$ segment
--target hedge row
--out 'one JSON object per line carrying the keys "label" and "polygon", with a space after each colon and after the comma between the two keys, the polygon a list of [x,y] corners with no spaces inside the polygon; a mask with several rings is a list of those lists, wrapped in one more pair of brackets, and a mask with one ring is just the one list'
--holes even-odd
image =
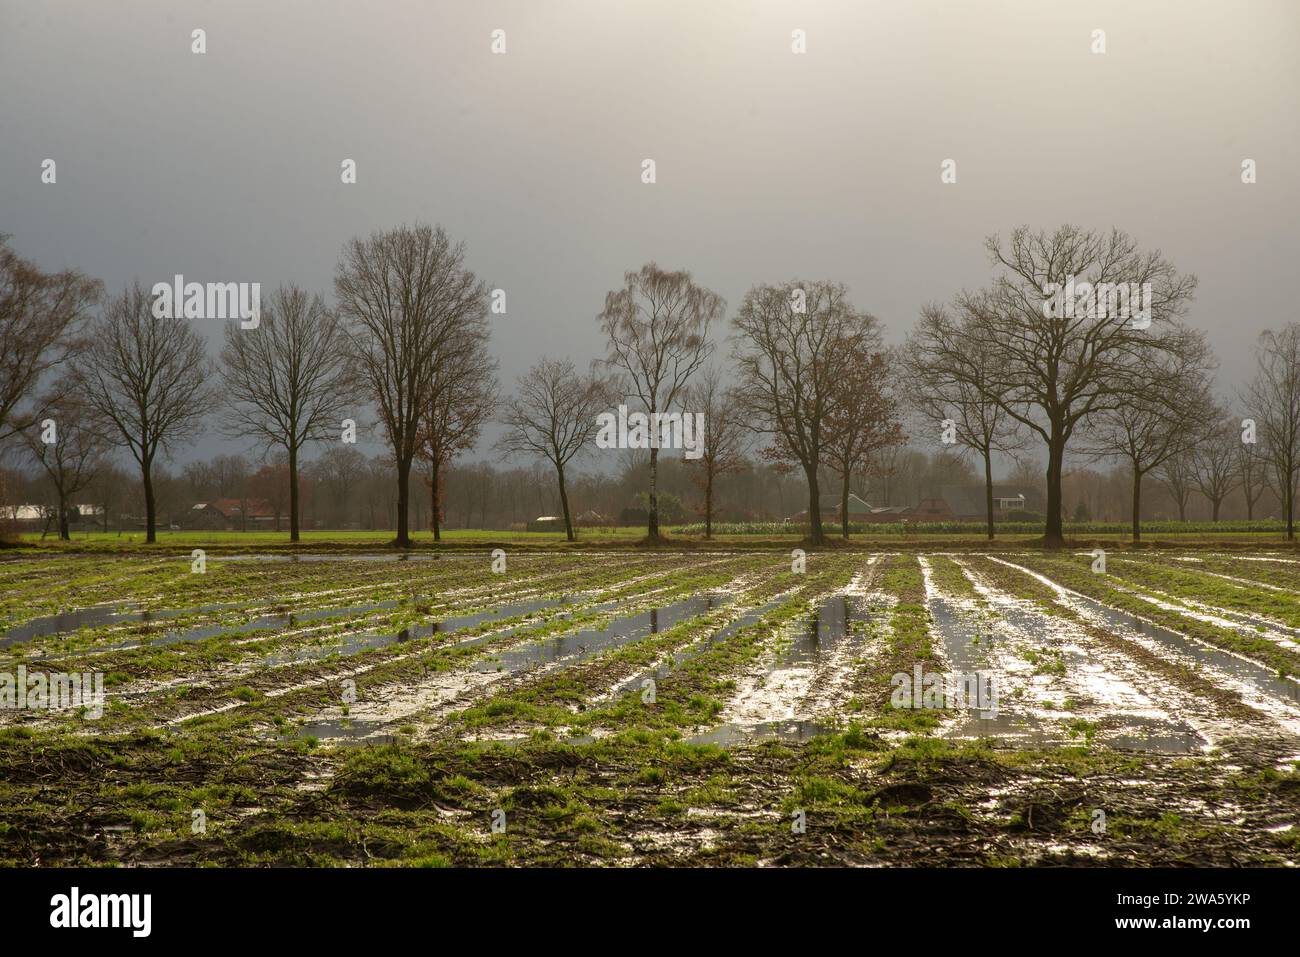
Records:
{"label": "hedge row", "polygon": [[[1277,520],[1206,522],[1148,521],[1141,524],[1142,531],[1156,533],[1282,533],[1285,529],[1284,523]],[[986,527],[982,521],[944,521],[942,522],[850,523],[850,533],[896,534],[979,533]],[[807,533],[808,525],[799,523],[767,522],[713,523],[712,530],[714,535],[781,535]],[[1064,529],[1067,534],[1124,534],[1132,528],[1129,522],[1065,522]],[[995,531],[1004,534],[1034,534],[1043,532],[1042,522],[998,522]],[[702,522],[677,527],[675,531],[684,535],[704,535],[705,528]],[[827,533],[838,532],[841,527],[838,522],[824,523],[823,528]]]}

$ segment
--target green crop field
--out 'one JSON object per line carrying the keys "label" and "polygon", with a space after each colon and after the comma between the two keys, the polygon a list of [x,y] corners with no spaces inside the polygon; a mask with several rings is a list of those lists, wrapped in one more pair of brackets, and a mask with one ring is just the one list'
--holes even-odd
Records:
{"label": "green crop field", "polygon": [[[684,549],[585,548],[469,547],[495,537],[450,534],[446,549],[391,553],[378,532],[308,537],[295,555],[274,548],[284,536],[166,534],[148,551],[106,536],[63,547],[15,548],[0,559],[0,682],[0,830],[0,861],[6,864],[443,865],[707,865],[1300,864],[1300,554],[1258,534],[1249,546],[1125,550],[1044,552],[1017,545],[901,548],[898,541],[809,550],[802,566],[790,547],[731,548],[725,540]],[[95,676],[102,693],[58,709],[31,694],[32,675],[52,675]],[[933,675],[978,676],[979,694],[925,697]],[[16,676],[27,676],[26,701],[16,699]],[[197,565],[189,548],[211,550]]]}
{"label": "green crop field", "polygon": [[[144,531],[74,530],[69,542],[60,542],[55,535],[27,532],[14,537],[18,545],[44,550],[138,552],[143,549],[162,551],[198,547],[225,550],[290,548],[287,531],[199,531],[158,529],[156,544],[146,546]],[[577,542],[567,542],[562,531],[537,532],[469,529],[443,530],[437,543],[429,531],[411,533],[414,549],[471,547],[503,543],[576,549],[613,545],[621,547],[638,543],[646,536],[645,525],[578,529]],[[1151,543],[1212,544],[1287,547],[1284,524],[1276,521],[1226,522],[1145,522],[1142,542]],[[989,542],[983,524],[972,522],[941,522],[933,523],[850,525],[849,546],[934,547],[935,542],[977,545]],[[776,523],[715,524],[713,537],[706,539],[702,523],[663,528],[671,543],[683,547],[766,547],[778,542],[798,546],[808,536],[806,527]],[[313,547],[331,550],[372,550],[389,546],[395,534],[390,530],[303,530],[298,551],[308,552]],[[1066,523],[1065,532],[1077,542],[1131,543],[1131,525],[1121,522]],[[992,546],[1031,544],[1042,538],[1042,523],[1000,523]],[[832,544],[843,544],[840,526],[827,524],[824,529]]]}

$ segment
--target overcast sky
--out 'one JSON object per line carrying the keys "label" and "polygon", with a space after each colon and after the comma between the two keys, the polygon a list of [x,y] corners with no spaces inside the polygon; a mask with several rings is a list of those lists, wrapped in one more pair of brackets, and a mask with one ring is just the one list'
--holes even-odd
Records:
{"label": "overcast sky", "polygon": [[[922,304],[989,281],[982,237],[1021,225],[1120,227],[1201,280],[1189,322],[1206,330],[1221,359],[1221,390],[1249,375],[1256,333],[1300,318],[1291,287],[1299,264],[1300,4],[1294,0],[1097,2],[960,0],[948,3],[480,0],[0,0],[0,228],[19,252],[47,268],[78,267],[117,290],[133,279],[297,283],[332,297],[332,274],[347,238],[416,219],[440,224],[467,245],[468,266],[508,296],[508,315],[496,317],[493,345],[506,386],[543,352],[585,362],[604,353],[594,317],[625,271],[649,261],[690,271],[736,307],[751,284],[803,277],[846,282],[856,304],[882,318],[890,341],[902,339]],[[357,184],[339,182],[344,158],[357,161]],[[57,184],[41,184],[43,159],[57,160]],[[957,184],[940,183],[940,163],[956,160]],[[1257,161],[1258,183],[1241,184],[1244,158]],[[180,459],[228,447],[209,437]],[[640,182],[644,158],[656,160],[657,184]],[[206,30],[207,54],[191,53],[193,29]],[[793,29],[806,30],[807,54],[791,53]],[[491,53],[492,30],[505,30],[507,53]],[[1093,30],[1105,30],[1105,55],[1091,53]],[[215,346],[222,323],[210,319],[205,330]]]}

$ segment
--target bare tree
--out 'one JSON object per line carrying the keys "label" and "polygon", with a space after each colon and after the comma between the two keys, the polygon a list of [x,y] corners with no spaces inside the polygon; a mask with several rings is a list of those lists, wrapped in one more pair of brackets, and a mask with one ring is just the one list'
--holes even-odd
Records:
{"label": "bare tree", "polygon": [[1234,444],[1234,465],[1237,483],[1241,488],[1247,511],[1247,521],[1254,519],[1255,507],[1264,492],[1267,464],[1254,435],[1249,436],[1252,440],[1247,442],[1244,423],[1238,431],[1237,440]]}
{"label": "bare tree", "polygon": [[866,467],[872,455],[882,449],[903,443],[905,438],[898,416],[897,404],[888,386],[890,375],[882,353],[871,351],[878,343],[864,339],[844,345],[848,352],[846,369],[834,392],[831,411],[827,418],[826,461],[841,479],[841,529],[844,540],[849,539],[849,493],[852,476]]}
{"label": "bare tree", "polygon": [[897,504],[894,500],[897,480],[903,471],[909,451],[906,444],[899,443],[880,450],[873,467],[868,472],[868,477],[875,477],[878,481],[877,487],[884,504],[889,505]]}
{"label": "bare tree", "polygon": [[[8,237],[0,233],[0,442],[46,417],[46,409],[64,394],[67,379],[51,380],[84,345],[83,335],[93,305],[101,298],[102,284],[73,270],[46,273],[8,248]],[[45,385],[47,393],[36,394]]]}
{"label": "bare tree", "polygon": [[456,350],[449,348],[462,325],[474,322],[487,313],[487,287],[464,267],[464,244],[453,245],[441,228],[419,225],[374,233],[367,239],[354,239],[346,246],[334,280],[341,314],[350,324],[349,337],[359,379],[378,408],[396,469],[397,485],[396,545],[409,548],[409,483],[412,464],[420,448],[421,422],[427,414],[437,372]]}
{"label": "bare tree", "polygon": [[243,494],[242,487],[251,473],[251,467],[247,459],[242,455],[220,454],[205,462],[190,462],[184,467],[183,472],[190,486],[191,493],[196,497],[223,498],[235,498]]}
{"label": "bare tree", "polygon": [[1177,453],[1170,456],[1159,466],[1157,471],[1160,479],[1177,507],[1179,522],[1186,521],[1187,507],[1193,490],[1194,476],[1190,451],[1181,448]]}
{"label": "bare tree", "polygon": [[607,293],[604,309],[597,320],[608,339],[608,364],[626,376],[628,395],[640,401],[650,418],[651,430],[648,539],[659,539],[658,504],[658,455],[661,435],[656,414],[671,411],[693,373],[707,361],[713,347],[708,338],[710,326],[724,315],[725,302],[720,296],[695,283],[687,271],[668,272],[649,262],[638,271],[626,273],[624,288]]}
{"label": "bare tree", "polygon": [[734,349],[739,378],[737,393],[749,427],[772,438],[775,457],[799,463],[808,482],[810,539],[816,545],[826,541],[821,521],[819,473],[825,457],[836,393],[860,349],[876,341],[876,320],[852,307],[844,285],[826,281],[806,282],[795,280],[779,286],[757,286],[750,290],[732,323],[738,334]]}
{"label": "bare tree", "polygon": [[394,516],[396,500],[393,490],[393,479],[395,472],[391,456],[376,455],[367,460],[365,477],[366,489],[365,499],[369,528],[375,529],[380,527],[380,515],[383,520],[383,528],[390,528],[394,526]]}
{"label": "bare tree", "polygon": [[317,459],[312,463],[312,471],[317,483],[329,493],[331,508],[331,516],[339,527],[347,526],[353,492],[366,474],[367,461],[364,455],[353,445],[332,445]]}
{"label": "bare tree", "polygon": [[999,402],[995,392],[1002,379],[997,364],[1006,360],[1002,350],[985,338],[974,315],[966,311],[960,320],[936,304],[923,307],[920,319],[906,349],[909,395],[917,410],[938,427],[941,438],[949,427],[953,445],[975,452],[982,461],[984,474],[987,536],[990,541],[995,537],[993,479],[993,455],[997,452],[1013,453],[1023,446],[1018,423]]}
{"label": "bare tree", "polygon": [[[274,520],[276,532],[280,532],[282,519],[292,494],[293,483],[289,481],[287,455],[282,451],[262,466],[248,479],[249,490],[271,510]],[[245,524],[247,520],[247,507],[244,511]]]}
{"label": "bare tree", "polygon": [[[1128,377],[1134,355],[1145,350],[1164,351],[1177,342],[1178,323],[1195,289],[1195,276],[1180,275],[1158,251],[1143,253],[1128,235],[1115,229],[1104,235],[1066,225],[1049,234],[1018,227],[1005,247],[996,235],[985,242],[994,264],[1002,270],[989,291],[961,296],[958,304],[973,317],[995,357],[991,394],[1006,412],[1042,439],[1047,447],[1046,546],[1063,546],[1061,478],[1066,449],[1079,426],[1093,416],[1123,404],[1130,392]],[[1126,315],[1106,290],[1127,291],[1136,288],[1140,294],[1128,303],[1137,315]]]}
{"label": "bare tree", "polygon": [[497,362],[487,352],[488,329],[486,313],[468,320],[450,337],[435,371],[420,432],[420,451],[428,464],[432,513],[431,524],[434,540],[440,540],[445,471],[459,454],[472,449],[476,444],[483,425],[492,418],[498,403],[496,372]]}
{"label": "bare tree", "polygon": [[100,511],[102,532],[108,533],[114,520],[115,509],[124,496],[124,489],[129,488],[130,476],[109,459],[104,459],[94,473],[86,489],[86,494]]}
{"label": "bare tree", "polygon": [[186,320],[156,317],[148,294],[137,283],[109,302],[92,327],[89,347],[74,363],[76,383],[89,410],[91,423],[107,440],[127,448],[141,470],[146,518],[146,542],[155,543],[157,508],[153,479],[154,465],[160,453],[166,455],[174,445],[194,435],[216,397],[209,383],[210,363],[205,354],[203,340]]}
{"label": "bare tree", "polygon": [[[1131,390],[1123,402],[1111,404],[1095,416],[1085,440],[1088,450],[1094,454],[1118,456],[1127,462],[1132,474],[1131,520],[1133,541],[1140,541],[1141,490],[1144,477],[1154,469],[1160,468],[1191,480],[1191,452],[1203,438],[1216,413],[1208,386],[1212,359],[1201,332],[1184,332],[1163,351],[1146,350],[1135,355],[1135,367],[1124,376]],[[1182,520],[1184,505],[1179,507]]]}
{"label": "bare tree", "polygon": [[1244,393],[1249,413],[1254,417],[1262,454],[1267,466],[1265,478],[1278,495],[1285,516],[1287,540],[1294,540],[1296,486],[1300,473],[1300,323],[1291,322],[1279,332],[1267,330],[1260,334],[1256,349],[1257,371]]}
{"label": "bare tree", "polygon": [[1212,426],[1193,451],[1191,458],[1193,482],[1211,504],[1213,522],[1219,521],[1222,503],[1238,484],[1238,477],[1236,457],[1238,448],[1241,444],[1238,427],[1234,421],[1226,417],[1226,411],[1217,408],[1216,413],[1217,423]]}
{"label": "bare tree", "polygon": [[1013,453],[1011,467],[1008,477],[1013,485],[1022,486],[1027,486],[1041,489],[1044,472],[1041,461],[1030,456]]}
{"label": "bare tree", "polygon": [[103,465],[108,446],[102,436],[87,426],[90,412],[73,395],[64,395],[47,408],[51,428],[32,428],[23,433],[29,449],[50,480],[57,502],[58,528],[59,539],[70,540],[68,513],[76,494],[90,485]]}
{"label": "bare tree", "polygon": [[310,296],[295,285],[277,288],[262,311],[260,323],[254,330],[243,329],[238,321],[226,324],[221,370],[223,385],[236,414],[227,433],[252,437],[268,450],[277,447],[285,452],[289,499],[290,542],[300,539],[299,456],[306,443],[336,435],[351,395],[344,330],[335,312],[327,309],[319,296]]}
{"label": "bare tree", "polygon": [[610,385],[593,372],[584,377],[578,374],[570,359],[554,360],[544,357],[517,380],[515,396],[507,400],[503,417],[506,431],[497,444],[504,453],[521,453],[538,456],[549,461],[555,468],[567,539],[575,540],[566,484],[565,468],[594,438],[598,430],[597,417],[610,399]]}
{"label": "bare tree", "polygon": [[699,458],[687,461],[692,468],[692,479],[704,494],[705,537],[711,539],[715,485],[718,477],[742,470],[747,465],[744,453],[746,430],[740,418],[739,404],[734,394],[726,388],[717,367],[711,366],[704,369],[698,380],[687,388],[683,404],[688,411],[703,414],[704,424]]}

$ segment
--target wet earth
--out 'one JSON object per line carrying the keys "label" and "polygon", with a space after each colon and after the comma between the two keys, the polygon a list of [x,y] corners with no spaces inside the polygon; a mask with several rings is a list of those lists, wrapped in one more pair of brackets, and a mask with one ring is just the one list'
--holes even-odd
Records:
{"label": "wet earth", "polygon": [[[840,550],[811,554],[802,574],[779,552],[522,556],[497,575],[487,555],[404,562],[373,556],[215,556],[199,582],[184,562],[105,555],[0,561],[0,675],[101,673],[103,715],[31,702],[0,701],[0,862],[11,864],[592,865],[778,866],[1237,865],[1295,866],[1300,860],[1300,566],[1289,552],[1119,555],[1098,575],[1086,554],[972,550],[915,554]],[[967,677],[981,700],[924,697],[921,679]]]}

